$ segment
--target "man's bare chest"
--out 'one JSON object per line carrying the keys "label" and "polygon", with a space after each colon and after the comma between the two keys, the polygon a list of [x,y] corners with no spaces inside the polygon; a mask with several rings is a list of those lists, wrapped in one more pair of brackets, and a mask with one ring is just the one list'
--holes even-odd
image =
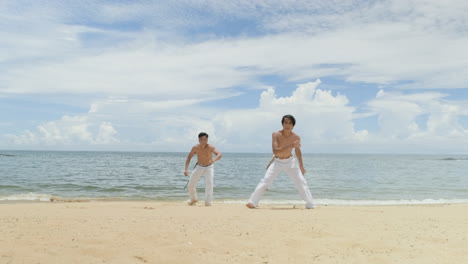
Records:
{"label": "man's bare chest", "polygon": [[285,147],[283,146],[291,145],[294,141],[294,137],[292,136],[287,137],[281,136],[279,137],[278,138],[278,143],[280,147]]}
{"label": "man's bare chest", "polygon": [[210,156],[211,153],[209,149],[201,149],[203,150],[199,150],[195,153],[200,157],[205,157]]}

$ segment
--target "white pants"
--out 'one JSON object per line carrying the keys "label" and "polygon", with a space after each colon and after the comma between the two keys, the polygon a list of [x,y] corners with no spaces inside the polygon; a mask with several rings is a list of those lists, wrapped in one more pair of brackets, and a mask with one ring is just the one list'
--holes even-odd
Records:
{"label": "white pants", "polygon": [[204,175],[205,179],[205,205],[211,205],[213,198],[213,185],[214,165],[212,164],[204,168],[198,164],[194,169],[191,174],[190,179],[188,186],[188,190],[191,201],[198,200],[197,196],[196,186],[201,176]]}
{"label": "white pants", "polygon": [[250,197],[249,202],[250,203],[257,207],[260,200],[263,195],[268,188],[273,182],[276,177],[281,171],[285,171],[289,176],[295,185],[298,190],[301,197],[306,203],[306,208],[314,208],[315,206],[312,195],[308,187],[307,182],[304,177],[294,157],[289,157],[291,158],[285,159],[275,158],[267,170],[264,177],[257,186],[255,190]]}

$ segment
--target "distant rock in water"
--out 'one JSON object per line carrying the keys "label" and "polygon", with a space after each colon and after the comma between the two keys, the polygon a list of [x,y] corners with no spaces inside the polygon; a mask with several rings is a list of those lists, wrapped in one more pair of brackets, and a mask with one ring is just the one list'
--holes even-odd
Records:
{"label": "distant rock in water", "polygon": [[0,156],[10,157],[14,157],[16,155],[6,154],[1,154],[0,152]]}

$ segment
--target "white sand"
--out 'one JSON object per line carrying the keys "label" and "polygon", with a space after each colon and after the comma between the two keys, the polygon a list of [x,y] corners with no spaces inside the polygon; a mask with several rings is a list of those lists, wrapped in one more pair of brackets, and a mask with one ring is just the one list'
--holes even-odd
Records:
{"label": "white sand", "polygon": [[280,205],[264,206],[259,209],[248,209],[239,204],[215,204],[211,207],[205,207],[201,203],[195,206],[188,206],[182,203],[144,202],[92,202],[48,203],[28,203],[0,204],[0,263],[349,263],[468,263],[468,204],[444,205],[384,206],[324,206],[311,210],[306,210],[301,206]]}

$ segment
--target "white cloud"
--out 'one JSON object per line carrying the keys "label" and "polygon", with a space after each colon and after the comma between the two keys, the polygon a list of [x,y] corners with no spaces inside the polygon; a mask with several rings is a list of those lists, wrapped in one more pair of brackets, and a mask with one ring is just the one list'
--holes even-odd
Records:
{"label": "white cloud", "polygon": [[[0,99],[16,94],[69,96],[84,95],[93,98],[88,113],[66,116],[59,120],[47,122],[22,134],[3,136],[15,144],[56,146],[73,144],[117,146],[131,149],[135,146],[156,150],[173,149],[174,144],[186,146],[196,141],[196,134],[203,130],[210,133],[210,141],[232,150],[269,151],[271,131],[280,128],[279,118],[288,112],[298,118],[297,130],[303,137],[304,147],[310,151],[378,151],[397,146],[404,150],[410,145],[426,150],[428,145],[447,150],[466,147],[466,130],[459,121],[468,111],[462,102],[447,99],[446,94],[438,92],[394,92],[387,88],[418,89],[468,88],[468,31],[468,5],[466,1],[454,0],[441,2],[424,0],[352,1],[212,1],[183,1],[149,2],[145,1],[104,3],[100,1],[72,2],[0,2]],[[240,94],[238,87],[254,89],[266,87],[261,80],[266,76],[274,76],[280,79],[301,84],[291,96],[279,97],[273,87],[266,89],[259,99],[259,106],[252,109],[222,110],[204,107],[203,103]],[[369,111],[356,111],[356,106],[351,106],[348,97],[318,88],[319,82],[304,83],[322,77],[330,77],[350,82],[365,82],[386,88],[374,99],[366,104]],[[380,131],[355,130],[355,118],[377,116]]]}
{"label": "white cloud", "polygon": [[[297,119],[296,131],[302,136],[304,149],[312,149],[317,142],[336,141],[357,142],[365,138],[367,131],[354,131],[352,120],[353,107],[347,106],[349,100],[343,95],[334,95],[329,91],[317,89],[320,80],[299,85],[290,97],[278,97],[275,93],[274,88],[270,87],[261,94],[258,107],[252,109],[230,110],[211,109],[198,105],[194,105],[192,101],[164,102],[121,99],[111,99],[95,102],[86,115],[70,117],[65,115],[61,120],[48,122],[38,127],[36,132],[28,131],[18,136],[9,135],[18,144],[72,145],[78,142],[92,147],[93,144],[108,144],[122,147],[146,145],[145,150],[165,150],[184,151],[196,142],[196,136],[201,130],[210,134],[210,142],[230,151],[256,151],[269,152],[272,132],[281,128],[281,117],[286,114],[293,114]],[[118,130],[119,139],[115,138]]]}
{"label": "white cloud", "polygon": [[[445,93],[425,92],[409,94],[379,91],[375,98],[367,103],[368,112],[356,115],[356,108],[349,105],[349,100],[344,94],[335,94],[328,90],[319,89],[320,80],[299,84],[290,96],[277,96],[274,87],[270,87],[261,93],[257,107],[248,109],[226,110],[204,107],[203,104],[183,101],[166,103],[163,107],[158,107],[159,101],[119,99],[115,98],[95,102],[87,113],[79,116],[65,116],[60,120],[48,122],[39,126],[36,131],[26,131],[18,135],[7,135],[14,146],[44,146],[60,148],[79,145],[92,149],[100,149],[102,144],[108,148],[125,150],[168,151],[186,151],[197,142],[197,134],[202,131],[207,132],[210,136],[210,142],[223,151],[246,152],[271,152],[271,132],[281,129],[281,117],[287,113],[296,116],[297,122],[294,130],[302,137],[303,152],[411,153],[463,152],[468,146],[468,129],[464,128],[458,120],[468,114],[466,102],[446,99]],[[355,128],[355,119],[378,116],[380,130],[372,132]]]}
{"label": "white cloud", "polygon": [[[118,143],[119,141],[114,137],[117,132],[109,122],[101,122],[98,127],[86,116],[63,116],[62,119],[48,122],[37,127],[37,131],[31,131],[27,130],[19,135],[11,135],[13,134],[4,135],[8,142],[5,144],[10,144],[18,146],[29,147],[35,148],[39,146],[61,148],[65,146],[72,147],[83,145],[90,147],[97,144],[107,144]],[[93,134],[92,130],[97,130],[97,132]]]}
{"label": "white cloud", "polygon": [[[313,151],[317,144],[321,144],[325,142],[344,142],[353,144],[360,141],[367,135],[367,131],[355,131],[352,119],[352,115],[355,109],[349,106],[346,96],[338,94],[334,95],[329,91],[317,89],[320,81],[305,83],[298,86],[290,97],[278,97],[272,87],[265,91],[261,95],[258,108],[253,109],[235,110],[219,114],[214,121],[228,146],[234,148],[239,152],[243,148],[249,151],[261,150],[266,151],[271,151],[271,132],[281,129],[281,117],[286,114],[292,114],[297,120],[295,131],[302,136],[302,146],[309,151]],[[243,142],[251,142],[249,145]]]}
{"label": "white cloud", "polygon": [[37,136],[30,131],[26,129],[22,134],[17,136],[15,135],[8,134],[3,136],[5,139],[4,145],[24,145],[29,146],[33,145],[37,143]]}
{"label": "white cloud", "polygon": [[459,121],[461,117],[468,116],[468,110],[466,102],[446,99],[447,95],[442,93],[426,92],[407,94],[398,93],[394,92],[388,93],[381,90],[377,95],[376,98],[368,103],[369,108],[379,119],[380,131],[368,137],[368,144],[370,148],[378,146],[379,148],[394,152],[410,152],[414,153],[423,152],[423,153],[452,152],[465,153],[468,146],[468,128],[465,128]]}
{"label": "white cloud", "polygon": [[[462,27],[468,24],[468,8],[464,1],[453,1],[442,5],[432,1],[382,1],[369,4],[336,2],[325,4],[320,2],[291,4],[285,11],[273,7],[278,3],[260,2],[258,12],[252,4],[245,1],[233,3],[208,1],[203,4],[192,4],[182,12],[188,12],[190,6],[197,8],[206,8],[215,14],[221,15],[226,12],[236,17],[246,10],[260,23],[265,23],[275,15],[281,20],[286,19],[284,30],[272,34],[267,31],[262,36],[250,37],[246,36],[222,38],[215,36],[194,42],[187,36],[185,41],[180,41],[180,36],[161,40],[151,26],[148,30],[120,31],[110,29],[94,28],[90,25],[74,25],[69,23],[73,17],[72,13],[52,19],[47,14],[55,15],[63,8],[69,8],[68,4],[37,9],[39,14],[29,17],[6,15],[6,26],[10,26],[17,20],[26,30],[7,29],[0,37],[5,50],[2,61],[9,65],[0,72],[0,93],[79,93],[115,95],[148,95],[163,96],[173,99],[181,95],[187,98],[197,98],[212,94],[222,95],[237,86],[256,87],[261,76],[275,74],[290,80],[299,82],[320,77],[337,76],[351,82],[363,82],[398,85],[402,88],[463,88],[468,86],[468,54],[464,51],[468,43],[468,35]],[[140,2],[129,4],[101,5],[97,2],[90,2],[86,14],[92,15],[91,9],[106,10],[105,20],[109,23],[134,19],[143,25],[155,17],[142,10],[152,10],[151,6]],[[167,11],[164,16],[172,15],[183,2],[158,6],[154,3],[154,8]],[[323,24],[327,31],[309,32],[300,28],[315,28],[316,23]],[[341,22],[334,22],[337,15],[342,17]],[[34,8],[22,12],[34,14]],[[318,15],[304,16],[308,12]],[[95,33],[95,38],[86,36]],[[290,21],[290,17],[301,20]],[[34,21],[39,17],[47,19]],[[296,24],[302,25],[298,30]]]}
{"label": "white cloud", "polygon": [[[159,44],[112,49],[100,54],[88,54],[83,51],[77,51],[83,56],[66,59],[60,62],[50,61],[10,68],[0,74],[1,83],[0,92],[15,93],[96,93],[112,95],[144,95],[163,96],[169,99],[180,97],[191,98],[198,98],[213,94],[219,95],[230,93],[229,89],[240,86],[255,87],[260,76],[271,74],[278,74],[290,80],[308,79],[323,76],[341,76],[350,81],[388,84],[411,80],[411,85],[401,85],[402,88],[460,88],[468,86],[468,55],[461,50],[460,46],[468,46],[468,38],[461,37],[456,40],[437,33],[419,38],[415,37],[413,32],[398,31],[394,37],[378,40],[374,34],[379,32],[382,28],[365,29],[361,27],[319,36],[280,35],[249,39],[207,41],[201,44],[176,46],[158,49]],[[459,47],[454,47],[452,41],[457,41]],[[441,47],[453,47],[442,52]],[[398,39],[405,39],[404,43]]]}
{"label": "white cloud", "polygon": [[114,128],[111,123],[107,122],[104,122],[100,124],[99,131],[94,142],[97,144],[109,144],[116,143],[119,141],[114,137],[117,133],[117,132]]}

